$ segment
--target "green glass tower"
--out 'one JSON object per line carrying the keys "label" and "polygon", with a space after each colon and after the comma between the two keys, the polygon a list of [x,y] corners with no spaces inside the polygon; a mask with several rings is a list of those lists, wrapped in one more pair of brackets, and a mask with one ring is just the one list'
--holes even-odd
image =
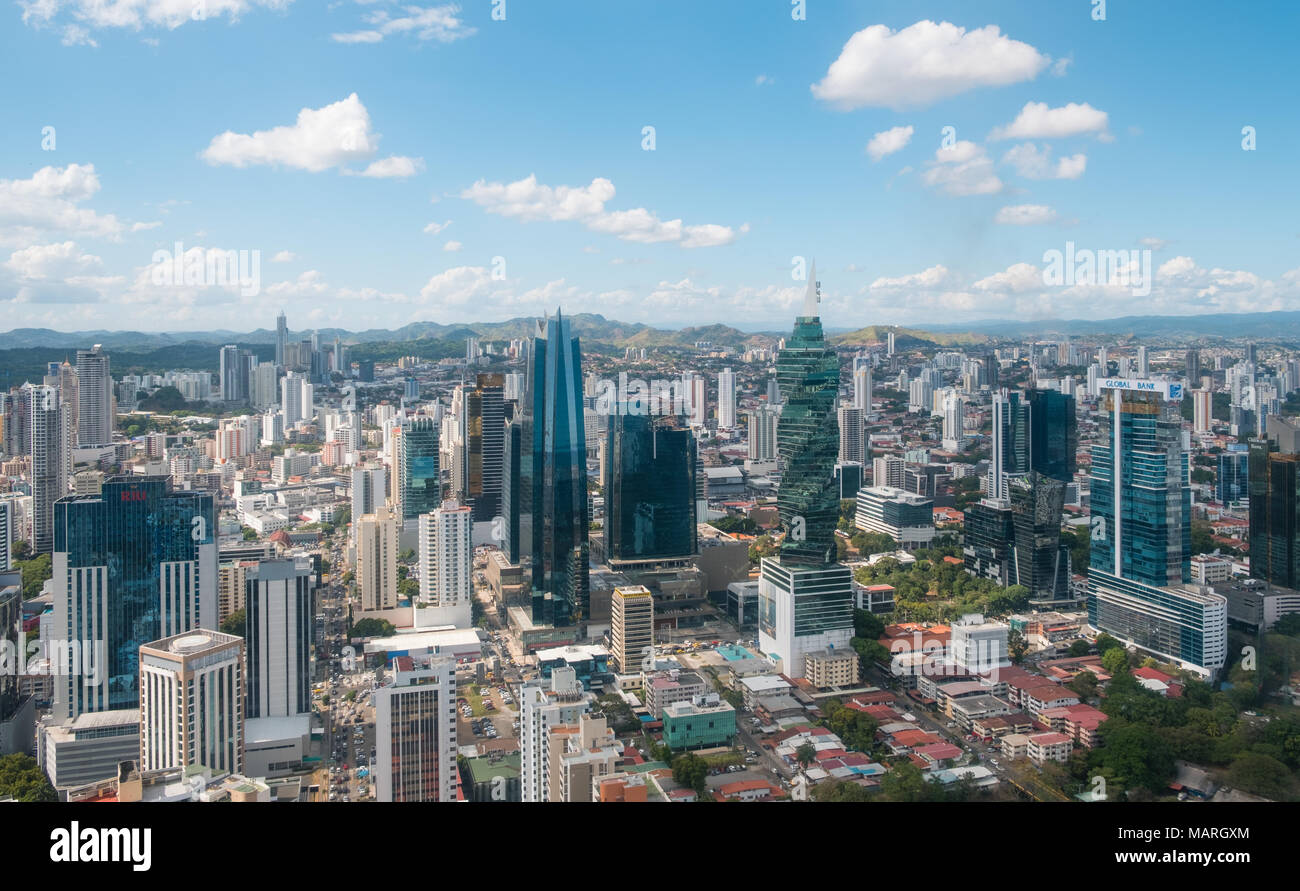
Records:
{"label": "green glass tower", "polygon": [[783,468],[777,504],[781,522],[787,533],[780,552],[782,564],[821,565],[834,562],[836,551],[834,536],[839,508],[839,496],[832,473],[838,458],[839,434],[836,406],[840,374],[838,357],[826,342],[817,309],[820,293],[814,266],[811,271],[803,314],[796,319],[794,330],[777,356],[777,381],[785,402],[778,424],[777,445]]}

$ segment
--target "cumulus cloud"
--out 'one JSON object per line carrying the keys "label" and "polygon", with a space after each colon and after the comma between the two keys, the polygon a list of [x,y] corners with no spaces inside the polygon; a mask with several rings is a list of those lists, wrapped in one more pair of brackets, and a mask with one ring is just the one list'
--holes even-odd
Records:
{"label": "cumulus cloud", "polygon": [[424,234],[436,235],[440,233],[453,223],[450,219],[440,224],[435,222],[431,222],[426,225],[423,230]]}
{"label": "cumulus cloud", "polygon": [[900,150],[908,144],[914,132],[913,126],[897,126],[885,131],[876,133],[867,144],[866,151],[874,161],[878,162],[883,158]]}
{"label": "cumulus cloud", "polygon": [[1028,102],[1022,109],[1014,121],[1003,127],[995,128],[988,137],[992,140],[1007,140],[1056,139],[1091,133],[1104,134],[1108,132],[1108,114],[1092,107],[1087,103],[1072,103],[1056,108],[1051,108],[1045,103]]}
{"label": "cumulus cloud", "polygon": [[99,191],[101,186],[93,165],[70,164],[64,167],[43,167],[27,179],[0,179],[0,244],[30,242],[46,232],[117,239],[126,227],[112,215],[101,215],[90,209],[79,206]]}
{"label": "cumulus cloud", "polygon": [[200,156],[213,166],[225,165],[242,168],[259,165],[282,166],[318,173],[332,168],[370,178],[402,178],[412,176],[424,169],[423,159],[403,156],[394,156],[374,161],[360,171],[352,170],[344,165],[371,159],[378,150],[379,136],[372,131],[370,114],[355,92],[346,98],[318,109],[302,108],[294,123],[248,134],[227,131],[215,137]]}
{"label": "cumulus cloud", "polygon": [[811,87],[814,97],[847,110],[865,107],[905,108],[923,106],[981,87],[1002,86],[1032,80],[1050,64],[1050,57],[1026,43],[1008,38],[994,24],[971,31],[948,22],[935,23],[926,19],[896,32],[884,25],[874,25],[852,34],[822,80]]}
{"label": "cumulus cloud", "polygon": [[944,265],[936,265],[918,273],[896,277],[879,277],[868,286],[872,290],[891,290],[913,288],[933,288],[939,286],[949,279],[951,273]]}
{"label": "cumulus cloud", "polygon": [[953,145],[937,150],[934,160],[927,163],[921,174],[922,180],[926,185],[940,190],[952,196],[966,196],[995,194],[1003,190],[1004,185],[994,170],[994,164],[981,147],[970,141],[957,141]]}
{"label": "cumulus cloud", "polygon": [[1013,166],[1019,175],[1025,178],[1038,180],[1051,179],[1062,179],[1071,180],[1080,178],[1086,170],[1087,158],[1085,154],[1079,153],[1052,161],[1050,145],[1040,148],[1033,143],[1024,143],[1006,151],[1001,162]]}
{"label": "cumulus cloud", "polygon": [[459,252],[463,246],[461,242],[453,240],[448,240],[443,246],[443,252]]}
{"label": "cumulus cloud", "polygon": [[606,178],[595,178],[588,186],[548,186],[537,182],[536,176],[530,174],[527,178],[510,183],[478,181],[459,196],[473,202],[490,213],[526,222],[541,221],[575,221],[592,231],[613,235],[623,240],[639,243],[676,243],[685,248],[708,247],[729,244],[749,229],[747,224],[736,229],[716,224],[684,225],[681,219],[663,220],[646,208],[612,211],[605,206],[615,195],[614,184]]}

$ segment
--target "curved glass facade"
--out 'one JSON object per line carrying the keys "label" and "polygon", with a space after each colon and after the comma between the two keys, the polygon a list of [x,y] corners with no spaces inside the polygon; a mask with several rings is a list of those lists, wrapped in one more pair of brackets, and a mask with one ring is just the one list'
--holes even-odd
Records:
{"label": "curved glass facade", "polygon": [[832,474],[838,458],[839,434],[836,406],[840,373],[838,357],[826,342],[819,317],[803,315],[796,320],[794,331],[777,357],[777,381],[785,403],[777,427],[778,448],[783,467],[777,502],[781,522],[788,533],[779,551],[783,563],[818,565],[834,562],[836,552],[834,537],[839,508],[839,494]]}

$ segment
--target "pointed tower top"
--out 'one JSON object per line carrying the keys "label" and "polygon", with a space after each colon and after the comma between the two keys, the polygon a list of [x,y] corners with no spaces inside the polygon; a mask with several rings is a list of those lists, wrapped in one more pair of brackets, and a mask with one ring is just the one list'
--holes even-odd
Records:
{"label": "pointed tower top", "polygon": [[807,317],[815,317],[819,315],[818,306],[820,299],[820,285],[817,280],[815,259],[810,266],[807,288],[805,293],[803,311],[802,316]]}

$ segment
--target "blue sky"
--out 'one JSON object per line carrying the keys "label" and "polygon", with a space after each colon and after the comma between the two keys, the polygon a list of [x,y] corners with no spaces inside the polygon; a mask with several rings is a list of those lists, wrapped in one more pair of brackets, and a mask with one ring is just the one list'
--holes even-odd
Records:
{"label": "blue sky", "polygon": [[[1110,1],[1100,22],[1093,2],[806,2],[803,20],[789,0],[694,3],[505,0],[505,20],[493,20],[494,0],[455,4],[301,0],[3,0],[0,29],[0,295],[9,327],[180,329],[269,327],[282,305],[294,329],[507,319],[556,307],[667,326],[724,322],[744,328],[785,327],[804,292],[794,257],[816,258],[828,326],[1300,308],[1300,151],[1294,96],[1300,65],[1291,46],[1300,15],[1291,5]],[[1149,294],[1118,269],[1063,286],[1043,282],[1044,253],[1069,243],[1090,251],[1149,251]],[[260,251],[257,287],[167,279],[177,241],[191,260],[221,251]],[[1243,150],[1245,126],[1254,127],[1255,150]],[[643,127],[654,127],[654,151],[644,150]]]}

